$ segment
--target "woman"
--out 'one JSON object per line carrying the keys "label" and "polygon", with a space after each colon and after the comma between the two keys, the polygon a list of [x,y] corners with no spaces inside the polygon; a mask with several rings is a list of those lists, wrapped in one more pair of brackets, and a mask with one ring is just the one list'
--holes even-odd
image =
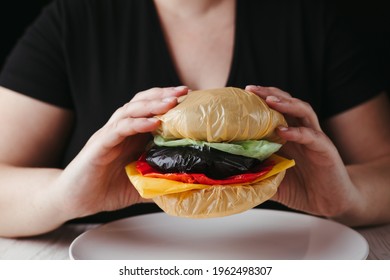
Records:
{"label": "woman", "polygon": [[[184,2],[179,0],[131,1],[117,1],[59,0],[50,5],[24,36],[12,53],[1,75],[0,112],[1,116],[0,135],[0,236],[27,236],[49,231],[70,220],[95,214],[117,217],[112,211],[127,207],[125,215],[142,211],[147,204],[135,205],[142,201],[122,170],[127,163],[137,158],[149,139],[149,133],[160,125],[153,116],[164,113],[177,104],[177,97],[187,94],[188,90],[228,86],[244,87],[265,99],[270,106],[286,115],[290,128],[280,127],[278,133],[288,141],[282,152],[296,161],[297,166],[288,172],[274,200],[295,209],[332,218],[353,226],[390,222],[390,195],[388,167],[390,158],[388,102],[372,67],[360,51],[360,45],[341,30],[345,27],[328,12],[327,1],[283,0],[271,1],[197,0]],[[329,137],[321,129],[320,120]]]}

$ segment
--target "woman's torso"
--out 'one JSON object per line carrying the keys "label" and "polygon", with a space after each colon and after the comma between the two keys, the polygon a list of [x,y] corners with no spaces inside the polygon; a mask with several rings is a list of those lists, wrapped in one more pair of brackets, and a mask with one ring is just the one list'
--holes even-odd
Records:
{"label": "woman's torso", "polygon": [[[54,57],[64,65],[63,73],[43,72],[41,81],[34,81],[34,85],[43,84],[54,75],[64,75],[63,79],[67,83],[58,83],[58,92],[65,92],[58,100],[67,100],[67,106],[74,110],[76,122],[61,166],[66,166],[78,153],[92,134],[102,126],[116,109],[130,100],[137,92],[153,87],[175,86],[185,84],[181,78],[194,82],[195,86],[203,87],[208,84],[197,79],[197,73],[187,74],[173,53],[163,29],[160,25],[160,19],[153,1],[121,0],[82,1],[78,0],[59,0],[48,10],[35,27],[51,28],[57,31],[44,36],[51,36],[55,46],[49,46],[49,57]],[[231,43],[221,57],[225,57],[229,62],[218,66],[222,74],[215,85],[226,86],[244,87],[249,84],[278,87],[310,103],[321,118],[327,117],[359,100],[359,95],[368,87],[365,79],[358,79],[363,73],[348,76],[344,75],[362,65],[342,63],[357,53],[337,34],[338,26],[332,28],[322,1],[304,0],[246,0],[236,2],[235,22],[234,31],[227,32]],[[156,210],[153,206],[140,205],[116,214],[103,214],[96,216],[98,220],[109,219]],[[53,90],[47,93],[42,85],[40,98],[49,100]],[[356,101],[348,101],[350,96],[340,97],[339,93],[356,94]],[[230,42],[228,38],[220,42],[214,53]],[[34,40],[40,33],[33,29],[28,40]],[[193,40],[202,40],[206,42],[209,35],[205,32],[204,37],[199,39],[199,34]],[[23,67],[31,67],[33,72],[41,71],[32,63]],[[55,104],[61,106],[61,101]]]}

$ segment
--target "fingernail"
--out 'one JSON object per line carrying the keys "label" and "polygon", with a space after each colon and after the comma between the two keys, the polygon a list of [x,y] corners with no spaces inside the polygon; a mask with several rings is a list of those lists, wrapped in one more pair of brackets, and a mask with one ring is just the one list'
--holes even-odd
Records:
{"label": "fingernail", "polygon": [[283,132],[288,131],[288,127],[284,126],[279,126],[278,129]]}
{"label": "fingernail", "polygon": [[274,96],[267,96],[266,99],[268,101],[277,103],[282,101],[278,98],[279,97]]}
{"label": "fingernail", "polygon": [[152,118],[148,118],[147,121],[151,123],[155,124],[160,122],[160,120],[154,117]]}
{"label": "fingernail", "polygon": [[183,86],[178,86],[173,89],[176,91],[181,91],[188,88],[186,87],[188,86],[181,85]]}
{"label": "fingernail", "polygon": [[262,87],[258,85],[247,85],[246,88],[261,89]]}
{"label": "fingernail", "polygon": [[171,103],[176,100],[177,100],[177,97],[167,97],[163,99],[162,102],[167,103]]}

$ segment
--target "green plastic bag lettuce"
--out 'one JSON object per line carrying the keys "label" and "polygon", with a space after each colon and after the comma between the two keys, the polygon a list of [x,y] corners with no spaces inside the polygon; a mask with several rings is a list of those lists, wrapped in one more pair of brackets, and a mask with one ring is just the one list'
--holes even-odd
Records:
{"label": "green plastic bag lettuce", "polygon": [[210,143],[210,142],[194,140],[185,138],[181,139],[171,140],[167,140],[157,134],[154,138],[154,143],[158,146],[170,147],[185,146],[201,146],[199,147],[207,146],[225,152],[229,153],[258,159],[262,161],[266,159],[276,152],[280,149],[282,145],[278,143],[274,143],[264,140],[247,140],[229,143],[225,142],[219,143]]}

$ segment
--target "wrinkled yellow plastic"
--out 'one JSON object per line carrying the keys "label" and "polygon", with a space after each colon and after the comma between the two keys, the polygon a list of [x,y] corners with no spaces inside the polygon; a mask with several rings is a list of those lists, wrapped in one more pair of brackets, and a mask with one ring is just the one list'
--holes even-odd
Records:
{"label": "wrinkled yellow plastic", "polygon": [[[211,186],[209,185],[184,183],[166,179],[147,177],[143,176],[137,171],[136,166],[136,161],[126,166],[126,172],[130,180],[139,193],[143,198],[153,198],[157,196],[165,195],[175,193],[184,192],[190,190],[196,190],[208,188]],[[282,157],[276,155],[272,155],[269,159],[276,163],[270,171],[253,182],[258,182],[274,175],[288,168],[293,166],[295,164],[293,160],[289,160]],[[228,185],[231,187],[236,185]]]}
{"label": "wrinkled yellow plastic", "polygon": [[142,197],[147,198],[152,198],[159,207],[168,214],[176,216],[197,218],[216,217],[224,216],[242,212],[262,203],[270,198],[276,193],[277,189],[285,174],[285,170],[293,166],[295,162],[273,154],[270,158],[275,164],[271,171],[251,183],[236,185],[215,185],[211,187],[210,185],[183,183],[171,180],[156,178],[144,177],[137,171],[135,162],[126,166],[126,172],[130,180]]}
{"label": "wrinkled yellow plastic", "polygon": [[255,140],[264,139],[272,142],[281,143],[285,142],[275,133],[275,128],[281,125],[286,126],[287,124],[282,114],[269,108],[267,104],[261,98],[250,92],[237,88],[230,87],[228,88],[223,88],[190,92],[178,105],[159,118],[162,122],[160,128],[155,132],[167,139],[174,139],[187,138],[212,142],[228,142],[246,140]]}
{"label": "wrinkled yellow plastic", "polygon": [[[191,92],[182,99],[178,105],[162,116],[157,117],[161,120],[161,125],[155,133],[160,135],[166,139],[176,139],[187,138],[211,142],[230,142],[246,140],[267,140],[271,142],[280,143],[285,143],[275,132],[275,128],[279,126],[288,126],[282,114],[269,108],[263,100],[254,94],[238,88],[222,88],[216,89]],[[277,189],[284,177],[286,170],[295,164],[293,160],[289,160],[272,154],[270,159],[276,163],[270,172],[250,183],[231,185],[217,185],[191,184],[158,178],[144,177],[137,171],[135,161],[126,167],[127,175],[134,186],[143,198],[153,199],[158,206],[168,214],[176,216],[198,218],[220,217],[245,211],[269,199],[276,193]]]}
{"label": "wrinkled yellow plastic", "polygon": [[192,190],[184,192],[159,196],[153,198],[154,202],[165,212],[170,215],[191,218],[208,218],[219,217],[236,214],[250,209],[258,205],[271,198],[276,192],[280,183],[285,175],[285,170],[279,173],[262,181],[248,185],[235,187],[231,186],[222,186],[207,188],[199,190]]}

